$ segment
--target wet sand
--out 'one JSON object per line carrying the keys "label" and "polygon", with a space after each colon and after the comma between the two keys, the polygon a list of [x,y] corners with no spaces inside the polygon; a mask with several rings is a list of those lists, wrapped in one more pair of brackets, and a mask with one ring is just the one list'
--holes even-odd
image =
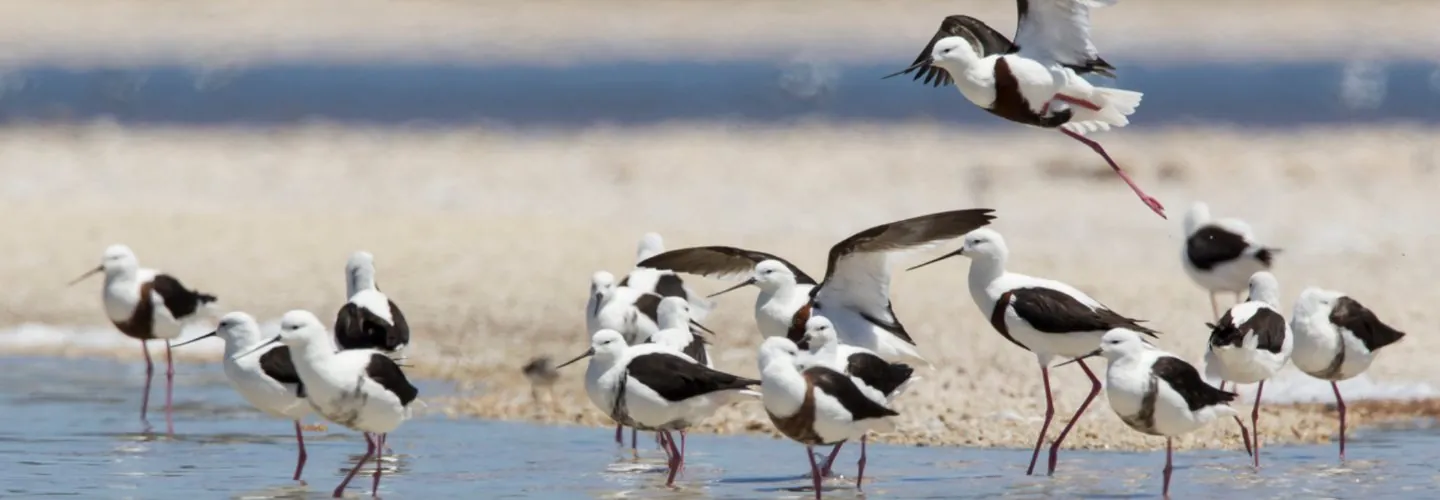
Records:
{"label": "wet sand", "polygon": [[[1433,213],[1440,132],[1404,127],[1263,132],[1206,128],[1119,132],[1104,137],[1109,148],[1171,211],[1170,222],[1151,215],[1112,174],[1079,147],[1039,132],[992,133],[924,125],[758,127],[716,124],[524,134],[480,128],[438,132],[308,126],[271,129],[130,129],[99,125],[0,129],[0,207],[8,229],[0,239],[0,325],[71,325],[109,336],[98,302],[99,279],[69,289],[63,284],[93,266],[105,244],[128,242],[145,265],[158,267],[222,299],[222,308],[245,310],[268,320],[296,307],[331,316],[343,299],[343,260],[355,248],[375,253],[383,287],[406,311],[415,332],[416,375],[456,380],[479,389],[478,395],[453,401],[449,412],[486,417],[604,425],[606,419],[582,396],[581,369],[567,370],[548,401],[536,406],[519,367],[536,354],[566,359],[586,349],[582,316],[589,274],[596,269],[626,272],[641,232],[659,230],[670,247],[728,243],[782,254],[819,275],[828,244],[871,225],[934,211],[981,206],[997,209],[996,227],[1011,240],[1013,270],[1065,280],[1166,333],[1158,344],[1198,363],[1206,339],[1207,298],[1179,269],[1180,219],[1190,200],[1205,199],[1219,216],[1244,216],[1265,240],[1285,249],[1276,268],[1287,304],[1308,284],[1347,291],[1411,336],[1382,355],[1367,376],[1374,384],[1420,384],[1400,395],[1425,396],[1440,379],[1426,357],[1440,345],[1420,327],[1440,321],[1431,255],[1440,252],[1440,229],[1422,214]],[[963,260],[894,277],[894,307],[938,368],[899,402],[902,431],[881,441],[939,445],[1030,446],[1044,401],[1034,359],[993,332],[965,293]],[[714,353],[721,368],[754,376],[753,290],[724,296],[708,325],[720,333]],[[1335,414],[1321,406],[1266,406],[1261,424],[1267,442],[1326,442],[1336,430]],[[1100,398],[1068,443],[1093,448],[1154,448],[1157,443],[1125,428]],[[1353,426],[1436,414],[1434,402],[1365,406],[1356,401]],[[730,407],[703,427],[708,432],[771,432],[758,405]],[[1057,429],[1089,389],[1077,369],[1056,371]],[[33,354],[111,355],[138,360],[133,347],[87,347],[58,342],[8,348]],[[1329,402],[1328,388],[1298,378],[1266,387],[1266,399]],[[1183,447],[1237,447],[1232,424],[1212,427],[1181,440]],[[712,292],[731,283],[692,277],[693,287]]]}
{"label": "wet sand", "polygon": [[[983,19],[1007,35],[1013,33],[1014,3],[1008,0],[957,3],[952,0],[913,1],[894,6],[863,0],[828,0],[823,8],[778,1],[695,0],[663,2],[636,0],[578,0],[465,2],[461,1],[306,0],[224,0],[199,3],[115,0],[99,3],[80,0],[10,0],[0,6],[0,66],[43,62],[62,65],[103,66],[179,61],[210,65],[242,64],[247,61],[297,59],[350,60],[386,59],[557,64],[608,58],[637,59],[795,57],[842,61],[888,59],[908,63],[947,14],[967,14]],[[1260,4],[1239,0],[1145,2],[1131,0],[1094,12],[1096,41],[1110,60],[1123,68],[1132,59],[1271,60],[1354,58],[1394,58],[1431,59],[1440,46],[1431,21],[1440,16],[1440,4],[1426,0],[1356,2],[1341,0],[1277,0]]]}

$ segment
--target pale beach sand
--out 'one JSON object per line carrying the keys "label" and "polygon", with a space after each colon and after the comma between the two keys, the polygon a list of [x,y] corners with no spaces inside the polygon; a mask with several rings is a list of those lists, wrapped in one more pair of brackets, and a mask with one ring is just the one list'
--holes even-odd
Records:
{"label": "pale beach sand", "polygon": [[[0,65],[49,64],[88,66],[116,66],[144,63],[224,65],[287,59],[362,60],[379,59],[485,63],[565,64],[614,58],[646,60],[696,58],[800,57],[840,61],[892,59],[899,65],[910,61],[946,15],[966,14],[981,18],[1008,35],[1014,32],[1015,7],[1012,1],[915,0],[895,3],[860,0],[831,0],[818,4],[765,0],[495,0],[214,0],[199,2],[144,0],[6,0],[0,6]],[[1440,3],[1429,0],[1352,1],[1348,0],[1208,0],[1126,1],[1094,12],[1096,43],[1112,62],[1122,67],[1139,59],[1254,60],[1405,58],[1433,60],[1440,44],[1433,20],[1440,17]]]}
{"label": "pale beach sand", "polygon": [[[933,211],[991,206],[1011,244],[1013,270],[1067,281],[1165,332],[1158,344],[1198,363],[1206,338],[1207,301],[1179,268],[1180,218],[1190,201],[1203,198],[1219,216],[1244,216],[1265,240],[1284,249],[1276,269],[1287,304],[1308,284],[1344,290],[1411,335],[1382,355],[1365,379],[1347,383],[1354,395],[1432,397],[1440,375],[1427,358],[1440,344],[1424,327],[1438,322],[1435,254],[1440,252],[1440,226],[1433,224],[1440,130],[1399,126],[1278,132],[1218,129],[1128,130],[1103,137],[1111,152],[1170,208],[1171,221],[1155,218],[1088,150],[1040,131],[985,132],[925,125],[808,125],[785,128],[679,123],[645,128],[523,134],[480,128],[433,132],[312,125],[269,129],[133,129],[104,124],[0,129],[0,210],[7,229],[0,241],[0,347],[9,352],[92,354],[68,341],[7,343],[21,325],[42,324],[114,336],[114,355],[137,358],[132,346],[103,324],[96,280],[68,289],[63,284],[94,264],[107,243],[128,242],[144,263],[174,273],[191,286],[220,295],[225,309],[242,309],[269,321],[291,308],[307,308],[329,318],[343,300],[342,271],[347,254],[360,247],[376,254],[382,287],[404,307],[415,331],[415,374],[463,381],[478,393],[450,402],[456,414],[601,425],[607,421],[582,395],[581,369],[566,369],[550,403],[535,405],[519,369],[533,354],[567,358],[586,348],[582,317],[589,274],[595,270],[628,271],[639,234],[658,230],[670,247],[726,243],[779,253],[819,275],[829,243],[872,225]],[[899,402],[901,432],[880,437],[889,442],[1026,446],[1034,439],[1043,398],[1034,358],[993,333],[965,293],[963,260],[894,276],[894,306],[938,368]],[[714,355],[722,368],[753,376],[756,335],[750,314],[753,290],[724,296],[709,326],[721,333]],[[1324,441],[1336,428],[1333,411],[1268,405],[1261,423],[1267,442]],[[1163,444],[1126,429],[1100,397],[1069,443],[1083,447],[1152,448]],[[757,403],[726,408],[704,430],[769,432],[770,426]],[[1356,404],[1352,426],[1436,412],[1428,402]],[[1328,386],[1289,376],[1266,388],[1267,400],[1329,402]],[[1056,370],[1058,428],[1089,388],[1077,369]],[[1238,446],[1232,424],[1213,426],[1183,440],[1184,446]],[[696,288],[712,292],[730,283],[690,278]]]}

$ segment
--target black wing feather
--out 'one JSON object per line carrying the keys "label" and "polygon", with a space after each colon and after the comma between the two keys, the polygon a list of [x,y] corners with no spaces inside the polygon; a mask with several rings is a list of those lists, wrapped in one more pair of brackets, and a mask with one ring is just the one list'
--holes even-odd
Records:
{"label": "black wing feather", "polygon": [[177,279],[166,274],[157,274],[152,281],[152,290],[161,296],[165,308],[170,311],[172,317],[178,319],[193,315],[202,305],[217,301],[215,296],[188,289]]}
{"label": "black wing feather", "polygon": [[392,324],[368,309],[353,303],[347,303],[341,307],[337,314],[334,330],[337,345],[341,350],[356,349],[377,349],[390,352],[409,342],[409,333],[408,324],[391,301],[389,308],[396,323]]}
{"label": "black wing feather", "polygon": [[671,354],[659,352],[639,355],[630,361],[627,367],[628,376],[650,388],[668,401],[678,401],[719,391],[742,389],[760,384],[760,381],[741,377],[718,371]]}
{"label": "black wing feather", "polygon": [[1331,312],[1330,321],[1337,326],[1348,330],[1364,344],[1367,350],[1371,352],[1399,341],[1405,334],[1384,323],[1370,310],[1355,300],[1347,296],[1342,296],[1337,301]]}
{"label": "black wing feather", "polygon": [[684,286],[683,280],[677,275],[672,272],[660,275],[655,286],[654,293],[662,297],[677,297],[689,299],[688,292]]}
{"label": "black wing feather", "polygon": [[1214,346],[1230,346],[1241,347],[1247,334],[1254,333],[1257,337],[1256,348],[1266,350],[1278,354],[1283,348],[1287,323],[1281,314],[1268,307],[1260,307],[1242,323],[1236,326],[1232,312],[1228,309],[1218,322],[1212,326],[1210,344]]}
{"label": "black wing feather", "polygon": [[803,375],[818,389],[837,399],[854,420],[889,417],[898,415],[898,413],[867,397],[862,392],[847,375],[822,366],[815,366],[804,370]]}
{"label": "black wing feather", "polygon": [[[919,64],[930,59],[934,46],[939,40],[953,36],[963,37],[975,47],[981,58],[991,55],[1012,53],[1018,50],[1014,43],[1007,37],[979,19],[963,15],[953,15],[945,18],[936,33],[911,64]],[[939,87],[953,83],[953,78],[944,69],[927,64],[900,73],[903,74],[915,73],[911,80],[920,81],[924,84]]]}
{"label": "black wing feather", "polygon": [[677,249],[655,255],[638,263],[636,267],[642,267],[709,276],[745,274],[752,272],[756,264],[766,260],[774,260],[782,263],[795,275],[797,283],[815,285],[816,281],[796,266],[787,260],[772,254],[734,247],[724,246],[703,246]]}
{"label": "black wing feather", "polygon": [[269,377],[283,384],[294,384],[296,388],[296,397],[305,398],[303,383],[300,379],[290,356],[288,346],[280,345],[269,350],[260,356],[259,365],[263,373]]}
{"label": "black wing feather", "polygon": [[1186,257],[1196,268],[1208,271],[1221,264],[1240,258],[1249,246],[1241,235],[1226,230],[1214,225],[1206,225],[1187,238],[1186,243]]}
{"label": "black wing feather", "polygon": [[389,357],[377,353],[373,355],[366,369],[366,375],[397,396],[403,405],[408,405],[418,397],[418,389],[410,384],[400,367]]}
{"label": "black wing feather", "polygon": [[873,354],[861,352],[849,356],[846,373],[860,379],[870,386],[889,396],[912,376],[914,369],[905,363],[890,363]]}
{"label": "black wing feather", "polygon": [[1163,356],[1158,358],[1152,367],[1152,374],[1169,385],[1174,390],[1181,395],[1188,405],[1190,411],[1197,411],[1206,407],[1215,406],[1231,402],[1238,396],[1234,393],[1220,390],[1206,383],[1194,367],[1181,359],[1169,356]]}
{"label": "black wing feather", "polygon": [[[841,258],[852,253],[863,252],[877,252],[907,249],[961,236],[989,224],[995,217],[991,215],[992,209],[964,209],[924,215],[872,227],[857,233],[832,246],[828,255],[826,280],[832,276]],[[812,298],[818,292],[812,290]]]}
{"label": "black wing feather", "polygon": [[1125,317],[1106,308],[1092,309],[1068,294],[1058,290],[1042,287],[1025,287],[1010,291],[1012,297],[1011,306],[1018,315],[1038,331],[1058,334],[1091,331],[1105,331],[1115,328],[1126,328],[1155,337],[1158,332],[1138,324],[1140,320]]}

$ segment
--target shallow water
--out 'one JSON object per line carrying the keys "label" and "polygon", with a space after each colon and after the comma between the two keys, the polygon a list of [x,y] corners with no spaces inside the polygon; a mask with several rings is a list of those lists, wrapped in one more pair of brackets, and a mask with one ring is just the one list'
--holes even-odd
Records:
{"label": "shallow water", "polygon": [[[349,123],[454,125],[476,123],[521,127],[582,127],[597,124],[643,124],[674,120],[727,120],[781,122],[803,119],[882,121],[922,119],[984,127],[1005,125],[965,102],[953,89],[925,87],[904,77],[884,80],[880,77],[904,67],[913,56],[907,53],[895,61],[841,65],[815,59],[645,63],[600,61],[585,65],[557,67],[510,65],[490,66],[377,62],[348,64],[312,63],[266,64],[245,67],[157,66],[79,70],[38,65],[0,73],[0,123],[109,117],[126,124],[274,124],[320,119]],[[1136,125],[1184,124],[1196,121],[1268,126],[1405,120],[1440,124],[1440,66],[1428,61],[1344,61],[1289,63],[1227,63],[1123,64],[1118,83],[1097,78],[1097,85],[1114,85],[1146,93],[1143,107],[1132,119]]]}
{"label": "shallow water", "polygon": [[[180,365],[177,377],[174,439],[143,433],[136,414],[143,374],[141,365],[89,359],[5,358],[0,387],[0,497],[77,496],[88,498],[325,498],[364,449],[359,434],[336,427],[307,435],[309,457],[303,486],[290,481],[295,455],[290,424],[255,413],[225,384],[218,365]],[[663,488],[663,457],[644,433],[639,461],[614,447],[611,430],[466,420],[424,414],[402,426],[389,439],[397,460],[387,462],[380,495],[398,498],[811,498],[802,474],[809,466],[797,444],[769,438],[697,435],[689,438],[690,461],[675,490]],[[1424,426],[1405,430],[1362,430],[1355,432],[1348,451],[1353,459],[1340,466],[1333,446],[1266,447],[1264,469],[1256,473],[1239,452],[1178,452],[1173,496],[1211,498],[1239,494],[1252,498],[1396,498],[1422,496],[1440,482],[1433,464],[1440,460],[1440,430]],[[1028,451],[870,446],[866,493],[875,498],[1138,498],[1158,496],[1163,453],[1065,452],[1055,478],[1024,476]],[[852,482],[844,478],[827,481],[826,498],[857,498]],[[163,379],[157,379],[150,421],[163,430]],[[850,444],[837,463],[838,472],[852,473],[857,450]],[[450,389],[443,383],[421,383],[422,398],[444,395]],[[371,478],[358,476],[346,496],[366,497]]]}

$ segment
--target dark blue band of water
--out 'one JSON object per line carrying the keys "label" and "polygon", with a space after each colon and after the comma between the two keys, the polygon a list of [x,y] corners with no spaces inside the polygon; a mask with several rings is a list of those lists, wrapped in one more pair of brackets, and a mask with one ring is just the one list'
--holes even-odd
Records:
{"label": "dark blue band of water", "polygon": [[[673,120],[738,120],[773,123],[804,119],[843,121],[893,121],[923,119],[978,126],[996,126],[1004,123],[973,108],[954,89],[923,86],[903,76],[882,81],[880,77],[904,66],[903,62],[848,65],[741,61],[710,63],[601,63],[572,67],[480,66],[388,63],[358,64],[276,64],[206,72],[185,65],[98,70],[74,70],[42,66],[12,70],[0,75],[0,123],[109,117],[125,124],[272,125],[319,119],[345,123],[389,125],[418,122],[438,126],[488,124],[521,127],[583,127],[601,123],[633,125]],[[1430,62],[1334,63],[1122,65],[1118,83],[1092,77],[1097,85],[1115,85],[1147,93],[1143,104],[1132,120],[1137,125],[1215,122],[1254,126],[1403,121],[1440,123],[1440,70]]]}

